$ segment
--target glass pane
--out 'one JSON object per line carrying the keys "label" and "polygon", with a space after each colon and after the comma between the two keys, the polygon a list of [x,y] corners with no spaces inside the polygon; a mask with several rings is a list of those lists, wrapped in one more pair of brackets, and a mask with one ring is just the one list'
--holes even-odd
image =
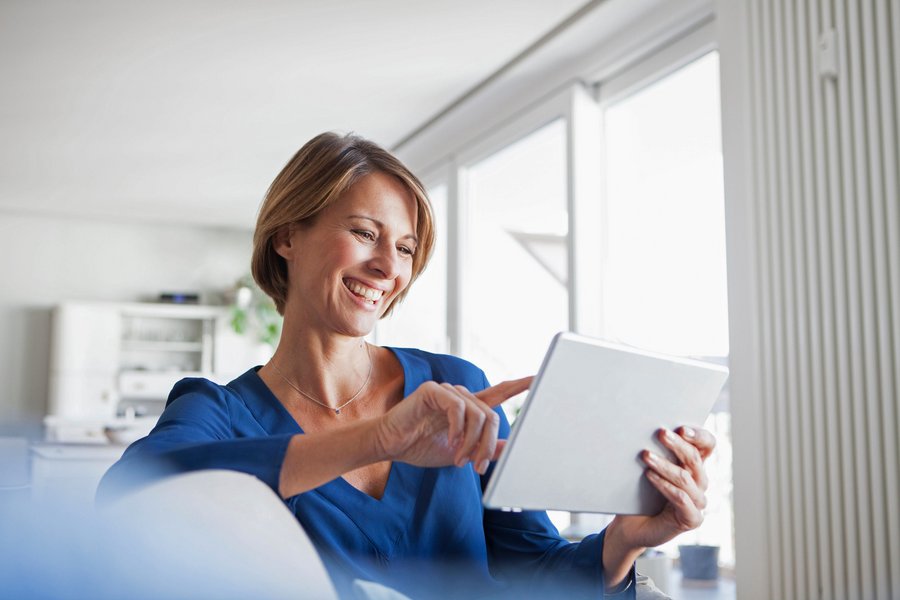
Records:
{"label": "glass pane", "polygon": [[[568,326],[568,300],[566,285],[566,240],[567,232],[565,122],[560,119],[523,138],[476,164],[468,170],[467,189],[469,204],[465,243],[466,255],[462,265],[464,346],[462,355],[484,369],[489,379],[494,382],[535,373],[553,335]],[[503,405],[513,421],[517,404],[514,400]]]}
{"label": "glass pane", "polygon": [[444,353],[448,351],[447,336],[447,209],[447,186],[442,184],[429,190],[429,197],[432,203],[435,218],[436,238],[434,251],[428,266],[414,283],[402,304],[396,306],[391,316],[381,321],[378,326],[377,339],[379,344],[400,347],[414,347],[433,352]]}
{"label": "glass pane", "polygon": [[[606,201],[606,253],[604,297],[604,324],[608,337],[636,346],[673,354],[718,357],[717,362],[726,362],[728,343],[724,206],[719,101],[718,55],[713,52],[605,110],[607,170]],[[726,391],[705,425],[717,438],[717,450],[705,463],[710,480],[703,526],[662,546],[667,553],[677,557],[677,545],[696,543],[720,545],[720,563],[734,564],[731,439],[731,424]]]}
{"label": "glass pane", "polygon": [[[467,190],[469,204],[465,244],[466,254],[462,265],[463,293],[464,357],[482,368],[493,383],[536,373],[553,334],[568,328],[568,294],[566,285],[568,220],[566,194],[566,170],[565,121],[559,119],[472,166],[468,171]],[[570,525],[570,516],[568,512],[550,511],[549,517],[561,532]],[[512,422],[525,394],[504,403],[503,408]]]}
{"label": "glass pane", "polygon": [[604,293],[606,334],[611,338],[642,348],[683,355],[727,356],[728,345],[724,212],[717,53],[712,53],[605,110],[607,149],[607,260]]}

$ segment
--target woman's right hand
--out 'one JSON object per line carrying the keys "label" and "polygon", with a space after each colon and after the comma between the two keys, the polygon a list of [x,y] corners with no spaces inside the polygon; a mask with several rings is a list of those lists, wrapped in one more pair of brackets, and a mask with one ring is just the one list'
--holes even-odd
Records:
{"label": "woman's right hand", "polygon": [[377,447],[386,459],[404,462],[423,467],[462,466],[469,462],[474,462],[476,471],[482,474],[486,471],[490,460],[497,459],[505,442],[497,439],[500,419],[493,409],[509,398],[530,388],[533,377],[526,377],[521,379],[503,382],[474,394],[464,387],[446,383],[426,382],[379,419],[375,431]]}

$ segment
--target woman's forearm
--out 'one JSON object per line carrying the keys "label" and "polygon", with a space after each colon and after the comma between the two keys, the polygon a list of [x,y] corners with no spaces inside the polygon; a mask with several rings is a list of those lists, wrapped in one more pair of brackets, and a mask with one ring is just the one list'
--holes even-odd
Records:
{"label": "woman's forearm", "polygon": [[336,430],[296,435],[290,440],[279,478],[279,492],[283,499],[313,489],[361,467],[386,460],[396,460],[422,467],[442,467],[471,461],[485,469],[489,460],[495,459],[498,418],[493,409],[507,399],[527,389],[533,378],[528,377],[505,382],[473,394],[443,383],[426,382],[381,417],[358,422]]}
{"label": "woman's forearm", "polygon": [[289,443],[280,474],[279,493],[285,499],[318,487],[355,469],[387,459],[377,447],[375,431],[377,420],[363,420],[335,430],[295,435]]}
{"label": "woman's forearm", "polygon": [[604,540],[602,557],[605,585],[609,588],[617,586],[628,576],[632,566],[644,548],[637,548],[626,543],[621,534],[618,521],[614,520],[607,528]]}

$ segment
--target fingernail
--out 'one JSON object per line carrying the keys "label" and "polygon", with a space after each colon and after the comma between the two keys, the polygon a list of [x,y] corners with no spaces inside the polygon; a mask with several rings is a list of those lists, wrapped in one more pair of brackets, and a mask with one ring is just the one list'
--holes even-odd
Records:
{"label": "fingernail", "polygon": [[457,467],[462,467],[466,464],[467,460],[465,457],[463,457],[458,459],[457,458],[456,463],[455,463]]}
{"label": "fingernail", "polygon": [[651,452],[649,451],[645,451],[643,457],[646,462],[651,463],[655,463],[657,459],[655,455]]}
{"label": "fingernail", "polygon": [[681,428],[681,432],[683,436],[687,438],[692,439],[696,437],[696,433],[694,429],[690,427],[685,426]]}
{"label": "fingernail", "polygon": [[477,469],[480,474],[484,474],[488,468],[489,464],[489,460],[488,459],[484,459],[480,461],[478,465],[478,469]]}

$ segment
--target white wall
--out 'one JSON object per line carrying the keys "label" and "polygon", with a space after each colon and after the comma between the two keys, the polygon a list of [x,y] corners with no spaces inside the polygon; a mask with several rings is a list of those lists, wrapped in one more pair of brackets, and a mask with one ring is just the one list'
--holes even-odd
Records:
{"label": "white wall", "polygon": [[34,434],[46,410],[47,386],[52,306],[68,299],[116,301],[148,300],[165,290],[198,290],[202,292],[221,292],[249,270],[251,231],[202,228],[168,224],[147,224],[10,213],[0,214],[0,380],[0,430],[14,428]]}

